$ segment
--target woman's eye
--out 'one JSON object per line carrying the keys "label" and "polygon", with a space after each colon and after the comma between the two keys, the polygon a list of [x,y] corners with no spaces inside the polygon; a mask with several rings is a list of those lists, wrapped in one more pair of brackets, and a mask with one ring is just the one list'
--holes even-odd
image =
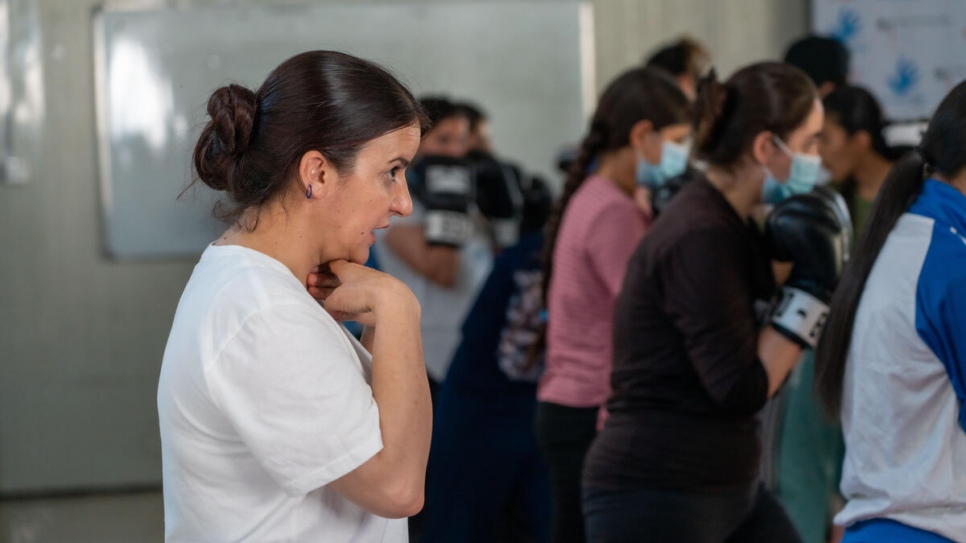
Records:
{"label": "woman's eye", "polygon": [[391,180],[395,181],[398,173],[400,171],[400,167],[396,167],[392,168],[389,172],[389,176]]}

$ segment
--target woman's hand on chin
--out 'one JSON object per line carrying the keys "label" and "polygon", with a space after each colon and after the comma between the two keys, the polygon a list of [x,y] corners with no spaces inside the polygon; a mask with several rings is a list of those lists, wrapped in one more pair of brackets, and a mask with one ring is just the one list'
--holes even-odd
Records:
{"label": "woman's hand on chin", "polygon": [[307,278],[307,287],[310,294],[322,302],[326,310],[338,321],[356,321],[368,327],[376,327],[379,313],[413,312],[418,319],[419,306],[413,294],[405,284],[385,273],[345,260],[335,260],[314,268]]}

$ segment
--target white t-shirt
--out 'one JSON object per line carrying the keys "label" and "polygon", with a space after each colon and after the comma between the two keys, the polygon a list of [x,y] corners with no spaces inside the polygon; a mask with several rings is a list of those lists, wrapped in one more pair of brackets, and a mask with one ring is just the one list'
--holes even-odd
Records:
{"label": "white t-shirt", "polygon": [[283,264],[264,254],[237,246],[209,246],[196,266],[179,303],[163,359],[157,399],[162,443],[166,542],[407,542],[407,519],[389,520],[370,514],[325,485],[363,464],[382,448],[378,409],[371,392],[371,356],[321,307]]}
{"label": "white t-shirt", "polygon": [[[478,224],[473,236],[460,248],[459,268],[454,285],[448,288],[439,286],[411,268],[389,248],[385,241],[386,230],[376,230],[377,243],[372,247],[380,270],[399,279],[411,289],[421,306],[421,329],[425,362],[428,374],[438,382],[444,381],[462,334],[462,326],[467,313],[492,268],[493,256],[489,241]],[[400,225],[423,225],[425,221],[425,208],[414,199],[412,215],[404,218],[394,218],[390,230]]]}

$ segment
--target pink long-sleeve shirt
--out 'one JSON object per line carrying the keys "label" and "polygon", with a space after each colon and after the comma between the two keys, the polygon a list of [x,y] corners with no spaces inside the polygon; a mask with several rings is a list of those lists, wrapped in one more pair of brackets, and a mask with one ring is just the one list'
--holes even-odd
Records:
{"label": "pink long-sleeve shirt", "polygon": [[593,175],[585,181],[573,196],[564,213],[558,233],[547,300],[548,314],[546,369],[540,381],[537,394],[539,400],[572,407],[593,407],[602,405],[609,396],[613,345],[612,331],[615,300],[621,288],[629,259],[643,237],[650,220],[640,207],[611,180]]}

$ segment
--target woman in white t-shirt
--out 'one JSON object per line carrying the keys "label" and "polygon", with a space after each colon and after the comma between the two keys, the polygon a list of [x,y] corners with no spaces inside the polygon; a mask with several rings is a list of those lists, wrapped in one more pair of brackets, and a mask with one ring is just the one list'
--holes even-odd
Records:
{"label": "woman in white t-shirt", "polygon": [[[275,69],[256,93],[235,84],[216,90],[208,102],[209,121],[194,150],[193,163],[201,182],[228,195],[220,213],[232,226],[205,250],[181,297],[164,355],[157,397],[162,443],[166,542],[224,542],[407,541],[406,519],[421,509],[431,430],[431,407],[419,331],[420,306],[404,283],[364,266],[376,229],[387,227],[392,216],[405,217],[413,209],[403,172],[416,152],[427,119],[418,103],[400,83],[378,65],[338,52],[314,51],[294,56]],[[360,345],[337,321],[347,319],[368,325]]]}

